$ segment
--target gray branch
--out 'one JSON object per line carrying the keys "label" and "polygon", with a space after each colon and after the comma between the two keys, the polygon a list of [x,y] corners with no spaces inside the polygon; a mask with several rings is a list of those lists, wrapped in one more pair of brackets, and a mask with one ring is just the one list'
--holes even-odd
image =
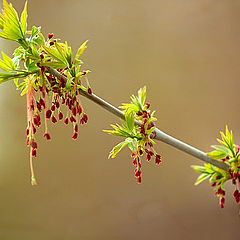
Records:
{"label": "gray branch", "polygon": [[[226,171],[229,169],[228,165],[222,162],[212,159],[205,153],[196,148],[193,147],[163,132],[157,128],[156,127],[155,132],[156,134],[155,139],[159,140],[174,147],[195,157],[207,163],[209,163],[217,167]],[[113,114],[122,119],[124,119],[124,113],[120,110],[104,100],[99,97],[93,93],[91,95],[84,91],[80,89],[79,88],[79,93],[83,96],[89,99],[102,107]],[[63,79],[67,82],[67,78],[54,69],[47,67],[47,71],[59,79]],[[136,125],[140,123],[136,121]]]}

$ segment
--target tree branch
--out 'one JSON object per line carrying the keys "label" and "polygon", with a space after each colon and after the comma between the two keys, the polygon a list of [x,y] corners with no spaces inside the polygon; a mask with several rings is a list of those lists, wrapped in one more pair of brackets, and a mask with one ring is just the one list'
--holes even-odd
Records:
{"label": "tree branch", "polygon": [[[197,158],[207,163],[209,163],[221,169],[226,171],[229,169],[228,165],[222,162],[212,159],[205,153],[196,148],[193,147],[175,138],[168,135],[157,128],[156,127],[155,132],[156,134],[155,139],[159,140],[172,146]],[[122,119],[126,119],[124,117],[124,113],[120,110],[104,100],[94,94],[89,94],[83,90],[79,89],[79,93],[83,96],[89,99],[102,107],[113,114]],[[67,82],[67,78],[54,69],[50,68],[51,67],[46,67],[47,71],[48,72],[53,75],[59,79],[63,79]],[[136,124],[139,124],[139,122],[135,121]]]}

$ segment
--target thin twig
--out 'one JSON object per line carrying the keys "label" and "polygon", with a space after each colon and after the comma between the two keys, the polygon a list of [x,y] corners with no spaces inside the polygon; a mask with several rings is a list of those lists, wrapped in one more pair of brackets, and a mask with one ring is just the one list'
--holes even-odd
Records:
{"label": "thin twig", "polygon": [[[229,169],[228,165],[222,162],[212,159],[205,153],[196,148],[193,147],[163,132],[157,128],[155,130],[156,135],[154,139],[159,140],[172,146],[193,156],[203,161],[211,164],[217,167],[226,171]],[[79,89],[79,93],[83,96],[89,99],[102,107],[113,114],[122,119],[124,119],[124,113],[120,110],[104,100],[94,94],[89,94],[83,90]],[[67,82],[67,78],[54,69],[47,67],[47,71],[59,79],[63,79]],[[136,120],[136,124],[140,124],[137,122]]]}

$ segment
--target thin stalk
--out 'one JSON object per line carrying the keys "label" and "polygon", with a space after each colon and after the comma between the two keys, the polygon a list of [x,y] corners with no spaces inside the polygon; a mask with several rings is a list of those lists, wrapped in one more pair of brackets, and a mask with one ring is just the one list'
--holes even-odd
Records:
{"label": "thin stalk", "polygon": [[[177,139],[163,132],[157,128],[156,127],[155,132],[156,134],[155,139],[161,141],[174,147],[199,159],[207,163],[209,163],[221,169],[226,171],[229,169],[228,165],[222,162],[215,160],[211,158],[205,153],[196,148]],[[79,89],[79,94],[80,94],[85,97],[94,102],[103,108],[112,113],[118,117],[122,119],[125,119],[124,114],[123,112],[109,103],[104,100],[93,93],[91,95],[81,89]],[[67,82],[67,78],[54,69],[47,67],[47,71],[59,79],[63,79]],[[139,122],[135,121],[136,124],[139,124]]]}

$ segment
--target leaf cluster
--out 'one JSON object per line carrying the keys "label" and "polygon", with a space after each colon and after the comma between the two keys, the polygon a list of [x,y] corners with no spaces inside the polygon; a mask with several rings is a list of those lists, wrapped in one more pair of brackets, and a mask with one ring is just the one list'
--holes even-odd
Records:
{"label": "leaf cluster", "polygon": [[[77,83],[79,88],[81,88],[86,91],[85,87],[81,86],[80,78],[88,73],[90,71],[83,71],[80,69],[82,62],[80,58],[86,48],[87,41],[82,44],[77,51],[77,52],[74,58],[70,47],[68,46],[67,42],[61,43],[51,37],[46,40],[42,34],[40,27],[33,26],[30,32],[27,29],[27,3],[26,1],[25,6],[20,18],[17,13],[12,4],[8,4],[6,0],[3,0],[3,10],[0,16],[0,37],[17,42],[20,46],[14,51],[14,56],[12,59],[2,52],[2,60],[0,60],[0,68],[6,72],[0,73],[0,83],[2,83],[13,79],[16,85],[18,90],[21,90],[23,96],[27,91],[29,79],[31,80],[36,91],[40,87],[42,87],[43,79],[41,71],[49,67],[60,70],[68,79],[66,85],[66,89],[73,91],[74,87],[73,86]],[[30,75],[32,76],[26,81],[18,82],[19,78],[25,78]],[[51,86],[46,77],[46,83],[49,87],[49,91],[55,86]]]}
{"label": "leaf cluster", "polygon": [[217,161],[222,161],[226,163],[229,167],[229,171],[225,171],[214,166],[210,164],[206,164],[203,166],[192,166],[194,170],[201,173],[199,177],[197,179],[195,183],[195,185],[197,185],[207,179],[209,179],[209,181],[213,186],[217,186],[214,190],[217,192],[219,188],[224,189],[224,185],[226,181],[232,178],[231,174],[229,173],[234,172],[238,173],[240,165],[239,158],[240,153],[239,152],[239,146],[235,145],[233,139],[233,134],[231,130],[230,132],[228,128],[226,125],[225,133],[221,131],[220,133],[221,137],[221,139],[217,139],[217,141],[221,144],[219,145],[212,145],[213,151],[209,153],[207,153],[208,156]]}
{"label": "leaf cluster", "polygon": [[191,166],[194,170],[200,173],[201,173],[197,179],[195,183],[196,186],[205,180],[209,179],[210,184],[212,184],[216,185],[216,188],[213,190],[217,191],[220,188],[224,189],[224,183],[229,179],[229,175],[227,172],[216,167],[211,164],[204,164],[204,166],[197,166],[195,165]]}
{"label": "leaf cluster", "polygon": [[[138,148],[144,146],[146,142],[151,142],[152,144],[156,144],[150,136],[155,130],[155,126],[154,126],[147,130],[148,123],[155,121],[157,120],[154,116],[153,118],[154,112],[151,113],[147,106],[145,102],[146,100],[146,87],[142,87],[138,92],[137,96],[131,95],[131,103],[125,103],[120,107],[125,114],[125,121],[122,120],[122,125],[117,124],[115,125],[111,125],[114,130],[103,130],[112,135],[126,138],[125,140],[114,147],[108,156],[114,158],[126,145],[134,153],[136,153]],[[143,117],[138,115],[138,112],[146,111],[150,116],[147,121],[144,127],[146,128],[145,131],[146,134],[142,134],[140,131],[140,127]]]}

